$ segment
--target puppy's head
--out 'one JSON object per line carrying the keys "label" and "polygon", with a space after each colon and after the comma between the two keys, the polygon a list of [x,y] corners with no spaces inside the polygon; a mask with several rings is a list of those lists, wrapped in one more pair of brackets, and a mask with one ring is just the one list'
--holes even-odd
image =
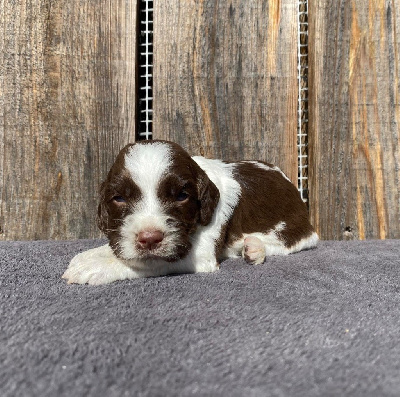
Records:
{"label": "puppy's head", "polygon": [[219,191],[205,173],[179,145],[163,141],[146,141],[139,143],[128,145],[120,152],[105,181],[101,186],[100,199],[98,210],[98,225],[108,238],[116,256],[125,260],[162,259],[168,261],[174,261],[186,256],[191,249],[191,236],[199,225],[205,226],[210,223],[219,200]]}

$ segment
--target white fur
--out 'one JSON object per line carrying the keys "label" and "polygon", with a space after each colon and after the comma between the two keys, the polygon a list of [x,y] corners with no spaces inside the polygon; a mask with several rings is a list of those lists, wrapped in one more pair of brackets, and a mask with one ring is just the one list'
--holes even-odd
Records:
{"label": "white fur", "polygon": [[63,275],[62,278],[67,279],[69,284],[72,283],[97,285],[109,283],[118,280],[135,278],[141,276],[116,258],[110,246],[108,244],[103,246],[85,251],[75,256],[70,263],[68,268]]}
{"label": "white fur", "polygon": [[222,227],[230,218],[239,201],[241,193],[241,189],[240,185],[233,177],[234,165],[225,163],[219,160],[208,159],[198,156],[192,158],[206,173],[209,178],[216,186],[220,193],[220,199],[209,226],[199,227],[194,236],[194,241],[192,253],[189,257],[196,265],[196,271],[209,271],[216,268],[217,262],[215,250],[215,241],[219,238]]}
{"label": "white fur", "polygon": [[271,167],[263,163],[256,161],[243,161],[243,162],[252,164],[258,167],[267,171],[275,171],[281,173],[281,174],[284,178],[290,182],[292,182],[291,181],[282,170],[278,167],[277,166]]}
{"label": "white fur", "polygon": [[266,254],[265,247],[264,243],[258,238],[254,236],[250,235],[244,239],[244,243],[242,252],[242,256],[251,264],[259,264],[263,262],[265,258]]}
{"label": "white fur", "polygon": [[[314,232],[310,235],[304,238],[291,247],[286,247],[283,241],[279,237],[279,232],[283,230],[284,222],[279,222],[269,233],[258,233],[244,234],[241,238],[237,240],[230,246],[225,249],[224,256],[227,258],[234,258],[242,255],[245,251],[245,240],[249,237],[254,237],[261,241],[264,246],[265,256],[276,255],[286,255],[306,249],[312,248],[316,246],[319,240],[317,233]],[[263,259],[260,263],[266,258]]]}
{"label": "white fur", "polygon": [[171,152],[169,146],[159,142],[156,142],[144,145],[133,145],[125,157],[125,165],[142,194],[141,200],[130,210],[131,214],[126,217],[121,228],[121,234],[122,238],[119,245],[120,255],[125,259],[130,260],[138,256],[136,245],[137,235],[142,231],[152,229],[159,230],[164,233],[165,237],[158,251],[166,254],[166,247],[173,247],[174,237],[174,232],[176,229],[167,225],[168,216],[164,213],[159,199],[157,195],[157,189],[163,176],[166,175],[171,164]]}
{"label": "white fur", "polygon": [[319,240],[318,234],[314,232],[309,236],[304,238],[288,249],[291,251],[288,253],[292,253],[312,248],[316,246]]}
{"label": "white fur", "polygon": [[64,273],[62,278],[67,279],[70,285],[71,283],[96,285],[105,284],[120,280],[166,275],[173,273],[180,273],[189,271],[180,262],[170,263],[159,260],[152,260],[140,261],[134,260],[126,261],[118,259],[114,254],[110,246],[107,244],[102,246],[83,252],[75,256],[71,261],[68,268]]}

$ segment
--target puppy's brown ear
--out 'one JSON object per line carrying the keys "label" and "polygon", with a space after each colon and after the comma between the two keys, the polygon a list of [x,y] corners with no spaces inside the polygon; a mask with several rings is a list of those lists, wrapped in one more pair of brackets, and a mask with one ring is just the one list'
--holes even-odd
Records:
{"label": "puppy's brown ear", "polygon": [[219,201],[220,195],[218,188],[215,185],[207,176],[203,170],[198,180],[198,187],[200,206],[200,225],[204,226],[208,225],[211,221],[216,208]]}
{"label": "puppy's brown ear", "polygon": [[105,195],[106,187],[106,182],[102,182],[99,192],[99,202],[98,209],[97,224],[99,228],[103,233],[107,235],[107,231],[109,228],[108,224],[109,222],[109,216],[106,204],[106,199]]}

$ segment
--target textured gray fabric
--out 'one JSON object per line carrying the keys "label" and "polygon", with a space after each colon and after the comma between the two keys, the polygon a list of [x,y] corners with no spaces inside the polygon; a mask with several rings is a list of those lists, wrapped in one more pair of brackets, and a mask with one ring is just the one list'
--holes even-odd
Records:
{"label": "textured gray fabric", "polygon": [[0,242],[1,305],[0,396],[324,396],[336,395],[367,396],[400,396],[400,241],[338,242],[321,242],[317,249],[282,257],[270,257],[265,264],[257,266],[246,265],[242,260],[229,260],[223,263],[219,273],[184,275],[118,282],[104,286],[68,286],[60,277],[73,255],[85,249],[100,245],[101,241],[82,240],[73,242]]}

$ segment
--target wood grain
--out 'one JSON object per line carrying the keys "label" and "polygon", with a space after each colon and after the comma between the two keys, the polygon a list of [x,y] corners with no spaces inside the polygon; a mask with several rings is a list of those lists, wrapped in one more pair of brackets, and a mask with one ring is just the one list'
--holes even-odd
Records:
{"label": "wood grain", "polygon": [[376,238],[400,238],[400,136],[399,132],[400,110],[399,92],[400,66],[400,2],[392,0],[310,0],[309,10],[310,20],[310,131],[309,135],[310,171],[310,203],[312,220],[321,236],[326,239],[355,238],[359,239]]}
{"label": "wood grain", "polygon": [[99,237],[95,221],[98,187],[120,147],[135,138],[135,71],[136,1],[74,0],[63,1],[37,0],[0,0],[1,17],[0,30],[0,110],[0,157],[2,161],[0,179],[0,239],[61,239]]}
{"label": "wood grain", "polygon": [[241,159],[248,158],[266,160],[280,166],[296,184],[297,178],[297,149],[296,144],[297,116],[297,2],[290,0],[233,0],[205,1],[154,0],[154,115],[153,138],[173,140],[181,144],[194,154],[227,159]]}

